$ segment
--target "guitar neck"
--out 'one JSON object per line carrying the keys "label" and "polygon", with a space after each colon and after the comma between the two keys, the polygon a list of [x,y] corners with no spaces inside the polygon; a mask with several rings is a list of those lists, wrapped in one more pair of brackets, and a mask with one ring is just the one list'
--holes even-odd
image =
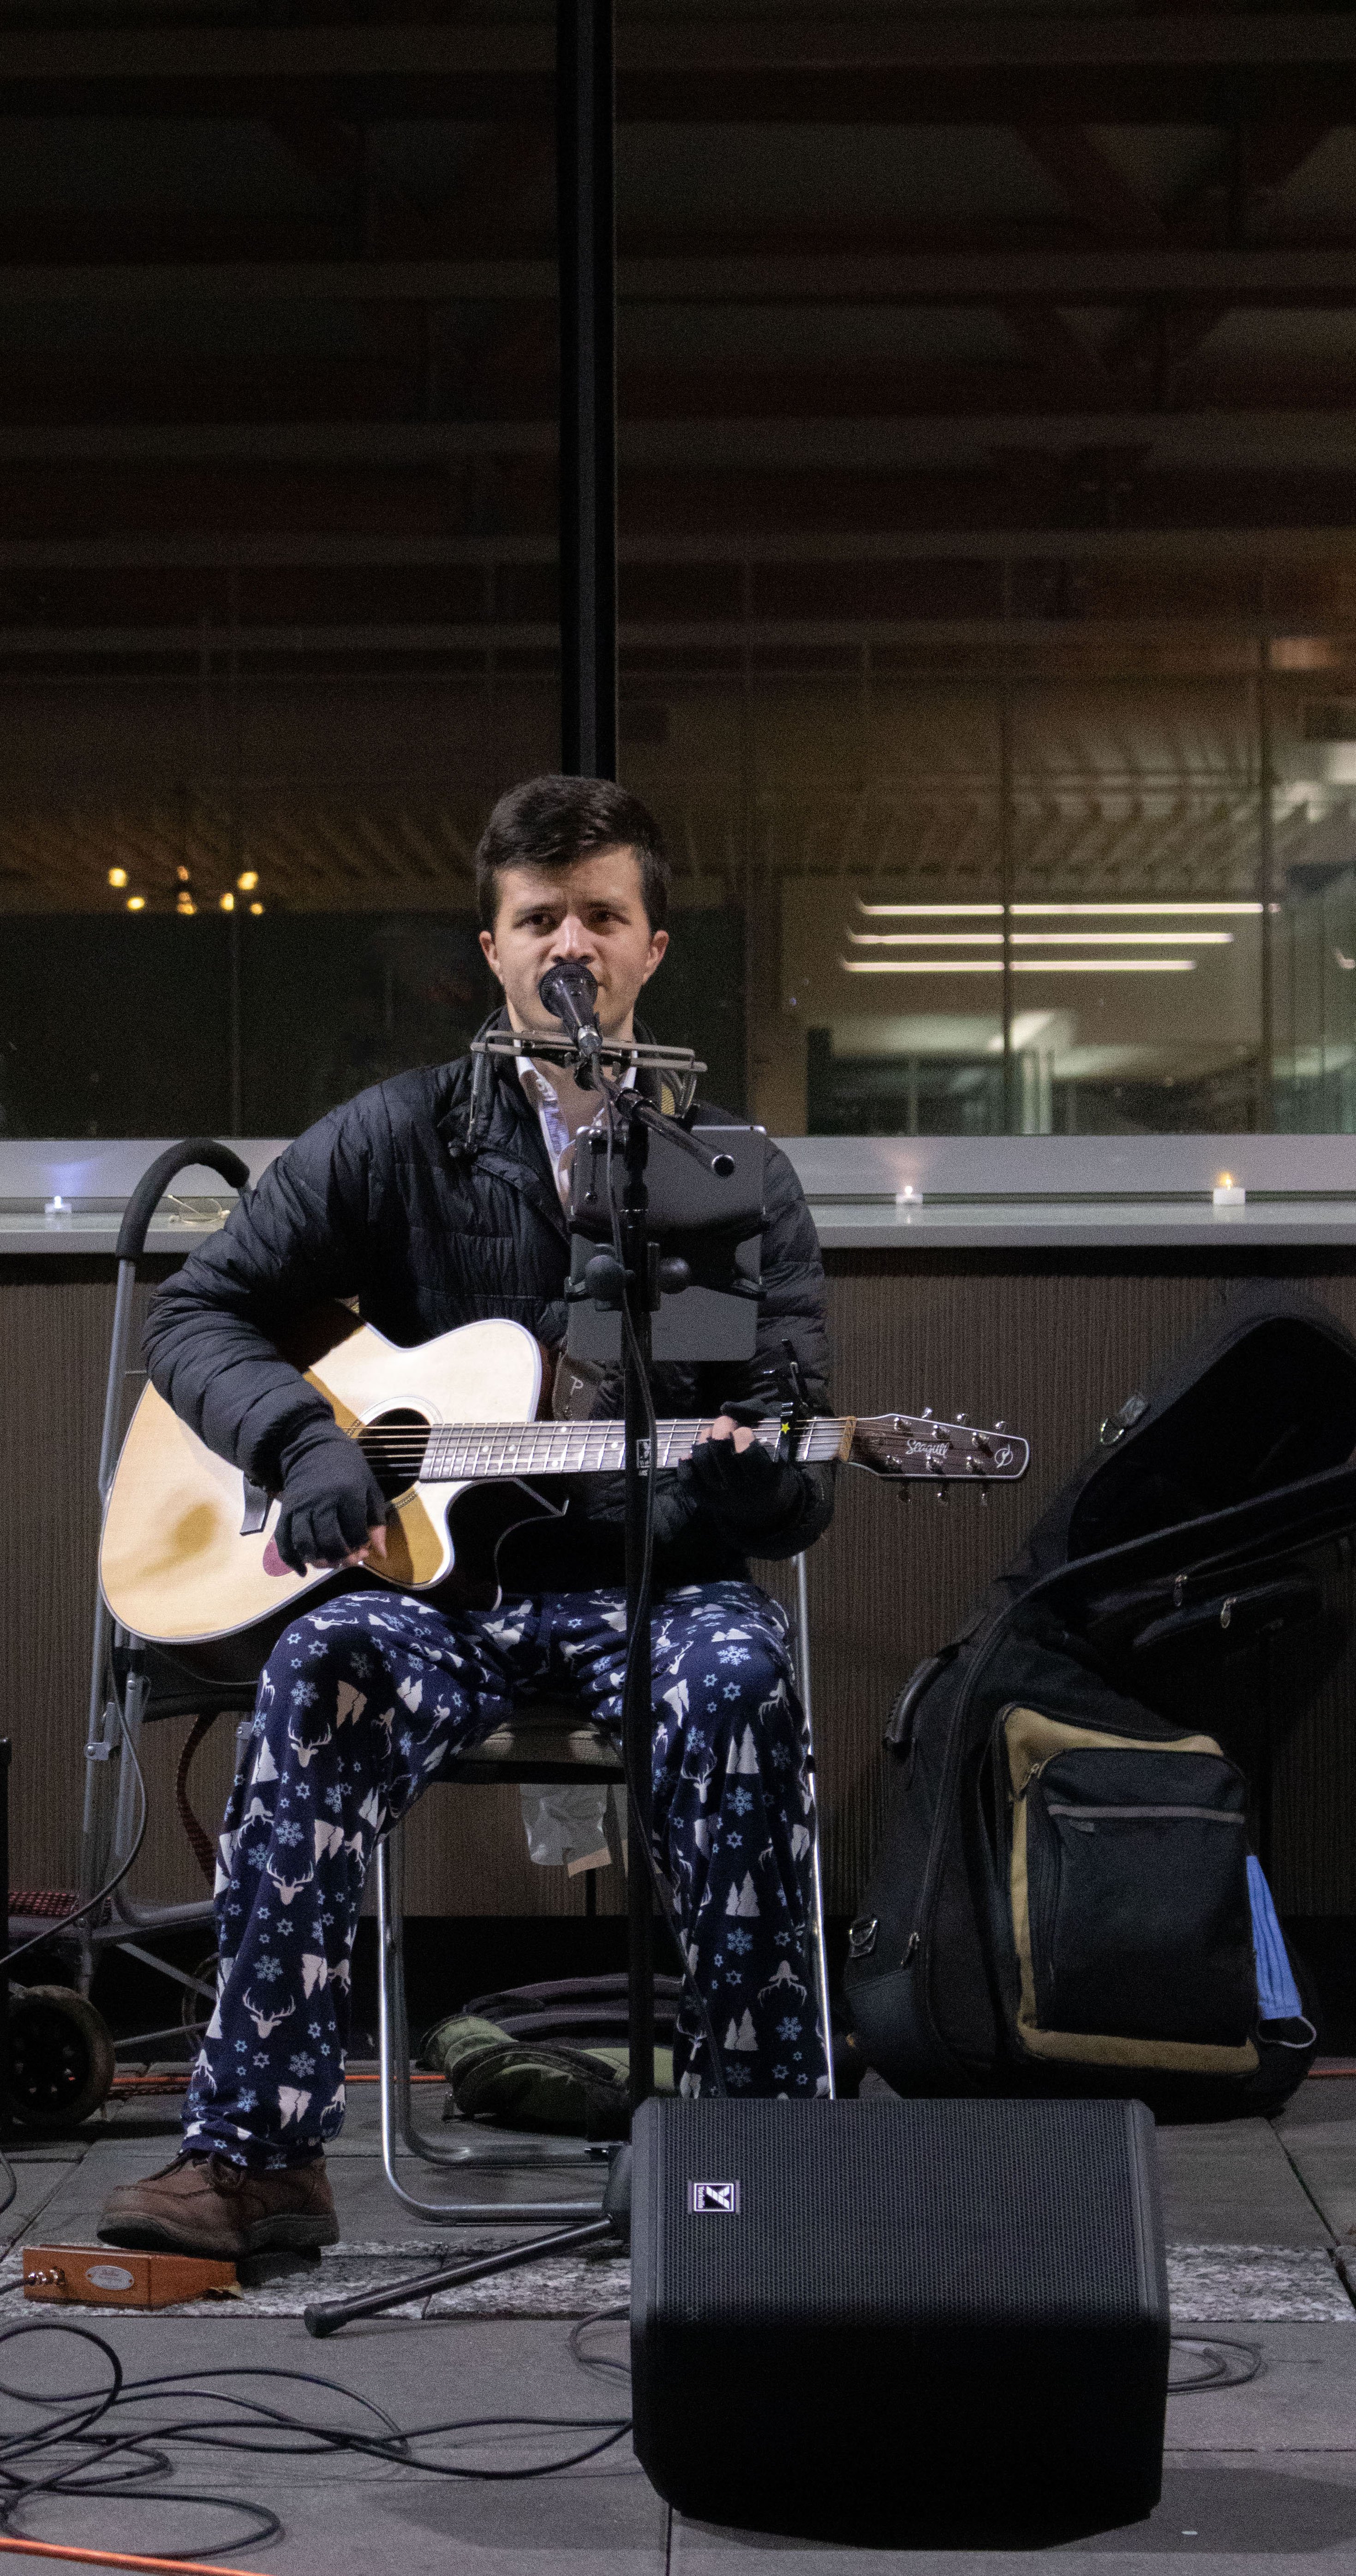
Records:
{"label": "guitar neck", "polygon": [[[618,1420],[571,1423],[544,1422],[436,1426],[430,1431],[419,1475],[419,1482],[454,1482],[622,1470],[625,1462],[625,1425]],[[793,1436],[795,1458],[804,1464],[843,1457],[852,1438],[853,1420],[815,1417],[796,1426]],[[711,1431],[713,1418],[656,1422],[655,1465],[661,1469],[688,1459],[702,1435]],[[779,1448],[781,1435],[779,1423],[772,1421],[754,1427],[754,1439],[770,1451]]]}

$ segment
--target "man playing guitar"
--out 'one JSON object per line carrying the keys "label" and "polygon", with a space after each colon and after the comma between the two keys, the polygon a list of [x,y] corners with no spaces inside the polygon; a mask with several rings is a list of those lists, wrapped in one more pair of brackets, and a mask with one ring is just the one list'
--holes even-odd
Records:
{"label": "man playing guitar", "polygon": [[[99,2226],[105,2241],[231,2258],[271,2246],[320,2246],[338,2237],[323,2151],[342,2124],[351,1950],[372,1846],[458,1751],[492,1731],[523,1698],[566,1689],[615,1729],[625,1648],[622,1480],[596,1476],[550,1486],[567,1508],[510,1537],[500,1563],[503,1599],[487,1612],[370,1588],[327,1597],[286,1628],[261,1674],[252,1741],[227,1806],[218,1867],[219,1997],[187,2095],[182,2153],[163,2173],[113,2192]],[[599,1103],[560,1069],[483,1055],[396,1076],[327,1116],[290,1146],[157,1296],[145,1340],[153,1384],[203,1441],[281,1499],[274,1546],[291,1568],[357,1566],[385,1549],[385,1500],[359,1447],[278,1346],[290,1322],[322,1299],[348,1298],[391,1341],[410,1346],[482,1317],[514,1317],[553,1352],[563,1343],[569,1240],[563,1209],[574,1139]],[[832,1469],[778,1459],[721,1411],[708,1441],[657,1480],[653,1668],[654,1844],[732,2092],[808,2098],[826,2084],[808,1945],[811,1794],[783,1610],[748,1579],[746,1556],[790,1557],[822,1534],[832,1511]],[[537,986],[552,962],[580,960],[595,977],[603,1036],[629,1039],[637,997],[664,957],[668,869],[656,824],[639,800],[606,781],[543,777],[509,792],[494,809],[476,856],[483,947],[514,1030],[548,1029]],[[769,1149],[756,1357],[742,1367],[655,1368],[656,1404],[689,1417],[729,1403],[779,1412],[793,1364],[811,1406],[826,1405],[825,1287],[816,1234],[789,1161]],[[698,2015],[686,2001],[676,2030],[675,2071],[685,2093],[714,2089]],[[574,1385],[568,1402],[606,1415],[615,1390]]]}

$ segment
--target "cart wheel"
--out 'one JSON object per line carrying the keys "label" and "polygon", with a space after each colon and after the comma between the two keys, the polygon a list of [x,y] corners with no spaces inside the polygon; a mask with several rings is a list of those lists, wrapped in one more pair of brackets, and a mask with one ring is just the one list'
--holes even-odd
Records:
{"label": "cart wheel", "polygon": [[9,2102],[14,2118],[26,2129],[57,2133],[79,2124],[107,2099],[115,2071],[114,2042],[99,2011],[76,1990],[50,1984],[13,1992],[10,2004],[10,2069]]}

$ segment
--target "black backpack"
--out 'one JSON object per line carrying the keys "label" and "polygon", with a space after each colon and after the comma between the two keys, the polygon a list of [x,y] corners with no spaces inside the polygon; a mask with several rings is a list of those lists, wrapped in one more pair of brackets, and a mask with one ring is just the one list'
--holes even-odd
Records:
{"label": "black backpack", "polygon": [[1302,2079],[1318,2045],[1307,1986],[1280,1933],[1250,1843],[1268,1853],[1272,1748],[1311,1703],[1348,1642],[1351,1534],[1356,1521],[1356,1343],[1326,1310],[1294,1290],[1250,1282],[1147,1390],[1131,1396],[1103,1426],[1101,1445],[1034,1527],[1020,1556],[988,1589],[960,1635],[911,1675],[886,1730],[894,1771],[882,1849],[849,1939],[846,1993],[860,2052],[901,2093],[1119,2093],[1144,2098],[1161,2120],[1252,2114],[1276,2107]]}

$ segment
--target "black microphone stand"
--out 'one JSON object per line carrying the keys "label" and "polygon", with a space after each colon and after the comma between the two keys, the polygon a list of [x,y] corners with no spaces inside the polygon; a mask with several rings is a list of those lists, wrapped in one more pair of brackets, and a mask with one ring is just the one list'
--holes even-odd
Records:
{"label": "black microphone stand", "polygon": [[[622,1262],[600,1255],[587,1292],[622,1307],[627,1658],[620,1727],[629,1812],[628,1923],[628,2048],[631,2113],[654,2092],[654,1907],[651,1871],[652,1797],[652,1652],[649,1566],[655,1468],[650,1433],[651,1317],[659,1298],[660,1262],[650,1231],[647,1173],[651,1132],[663,1134],[706,1169],[718,1171],[724,1158],[710,1153],[681,1124],[620,1083],[610,1089],[611,1110],[623,1120],[623,1191],[617,1226]],[[613,2239],[621,2248],[629,2243],[630,2197],[629,2148],[614,2149],[602,2216],[485,2256],[337,2300],[310,2303],[302,2313],[306,2330],[324,2339],[348,2324],[455,2286]],[[574,1037],[524,1038],[507,1031],[490,1032],[476,1047],[489,1054],[531,1054],[562,1063],[586,1088],[603,1087],[605,1063],[618,1073],[628,1064],[646,1063],[669,1072],[689,1098],[702,1067],[690,1051],[601,1040],[595,1025]],[[676,1287],[685,1266],[665,1264]]]}
{"label": "black microphone stand", "polygon": [[654,1903],[650,1872],[653,1803],[651,1740],[653,1722],[650,1557],[655,1467],[648,1430],[651,1347],[651,1248],[648,1221],[648,1132],[645,1118],[634,1110],[625,1119],[624,1188],[620,1227],[623,1278],[619,1284],[629,1328],[623,1330],[624,1505],[627,1660],[621,1722],[631,1835],[637,1843],[627,1875],[628,1931],[628,2073],[632,2116],[654,2089]]}

